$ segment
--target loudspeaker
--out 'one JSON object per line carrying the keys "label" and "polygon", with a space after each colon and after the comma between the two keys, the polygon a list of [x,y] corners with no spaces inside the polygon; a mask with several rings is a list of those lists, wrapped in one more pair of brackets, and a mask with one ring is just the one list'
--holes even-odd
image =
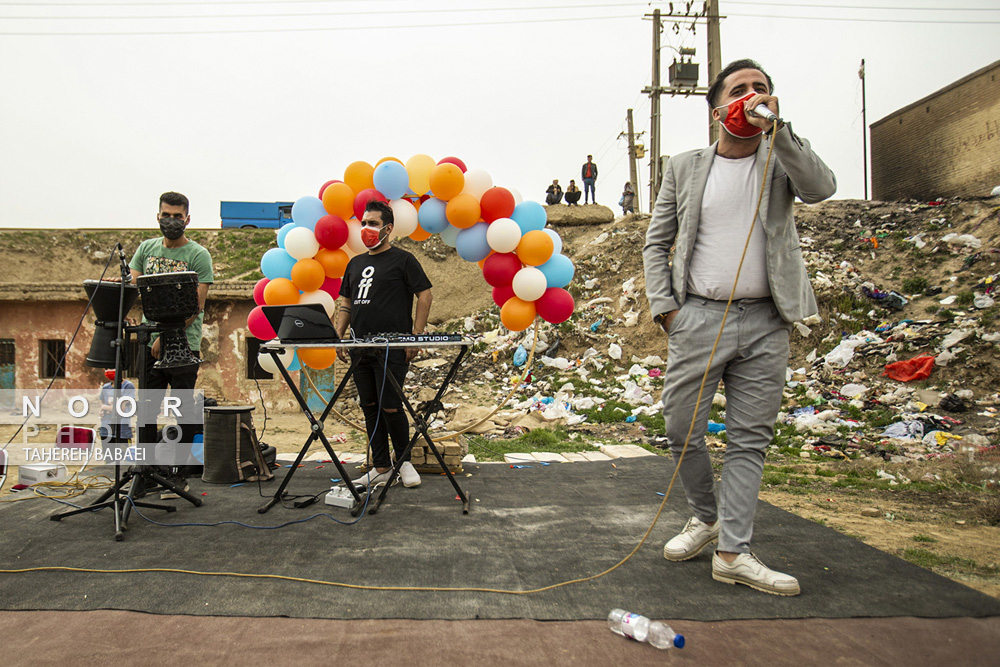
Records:
{"label": "loudspeaker", "polygon": [[[119,322],[119,301],[121,284],[106,281],[86,280],[83,285],[96,318],[94,335],[86,360],[86,364],[93,367],[114,368],[116,351],[113,345],[116,339]],[[124,308],[123,314],[127,314],[139,297],[139,289],[134,285],[125,283]],[[127,349],[123,347],[123,367],[127,366]]]}

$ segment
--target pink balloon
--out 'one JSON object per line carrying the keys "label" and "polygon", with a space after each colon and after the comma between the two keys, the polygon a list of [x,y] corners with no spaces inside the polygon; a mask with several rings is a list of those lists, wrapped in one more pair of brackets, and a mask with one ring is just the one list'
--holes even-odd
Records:
{"label": "pink balloon", "polygon": [[453,164],[459,167],[463,174],[467,171],[467,167],[464,162],[460,159],[456,157],[446,157],[437,162],[438,165],[442,164],[447,163]]}
{"label": "pink balloon", "polygon": [[383,194],[372,188],[362,190],[362,191],[356,195],[354,202],[354,209],[355,217],[360,221],[363,217],[365,208],[370,201],[375,200],[385,202],[389,202]]}
{"label": "pink balloon", "polygon": [[495,253],[487,257],[483,265],[483,275],[487,283],[493,287],[506,287],[511,285],[515,274],[522,268],[522,264],[516,253]]}
{"label": "pink balloon", "polygon": [[546,321],[553,324],[557,324],[566,321],[573,313],[576,304],[571,294],[563,288],[549,288],[534,302],[536,309],[536,313]]}
{"label": "pink balloon", "polygon": [[259,306],[266,305],[263,294],[265,287],[269,281],[269,279],[265,277],[257,282],[253,290],[253,296],[255,303]]}
{"label": "pink balloon", "polygon": [[261,306],[258,306],[249,313],[247,324],[251,334],[258,339],[266,341],[272,340],[276,337],[276,333],[264,314]]}
{"label": "pink balloon", "polygon": [[512,287],[508,286],[501,287],[494,287],[492,290],[492,297],[497,306],[501,307],[511,298],[515,296]]}
{"label": "pink balloon", "polygon": [[314,232],[317,241],[324,247],[330,250],[337,250],[347,242],[349,235],[349,229],[346,222],[338,216],[331,214],[322,217],[317,221]]}
{"label": "pink balloon", "polygon": [[327,277],[320,289],[330,294],[334,297],[335,301],[340,295],[340,290],[342,279],[337,277],[336,279]]}

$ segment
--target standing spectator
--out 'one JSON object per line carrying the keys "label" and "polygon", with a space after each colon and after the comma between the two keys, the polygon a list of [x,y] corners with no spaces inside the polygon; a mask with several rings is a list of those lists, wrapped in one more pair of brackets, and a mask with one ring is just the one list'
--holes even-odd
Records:
{"label": "standing spectator", "polygon": [[625,182],[624,189],[620,203],[623,211],[623,215],[630,212],[634,213],[634,199],[635,197],[631,182]]}
{"label": "standing spectator", "polygon": [[554,179],[551,185],[547,188],[545,201],[549,205],[559,204],[561,202],[563,195],[563,190],[559,184],[558,179]]}
{"label": "standing spectator", "polygon": [[581,191],[577,185],[576,187],[575,180],[571,179],[570,183],[565,192],[565,196],[566,204],[571,206],[573,205],[577,205],[581,196]]}
{"label": "standing spectator", "polygon": [[587,155],[587,161],[582,167],[581,173],[584,185],[584,193],[585,205],[590,199],[590,203],[597,204],[596,199],[595,184],[598,174],[597,164],[592,161],[592,155]]}

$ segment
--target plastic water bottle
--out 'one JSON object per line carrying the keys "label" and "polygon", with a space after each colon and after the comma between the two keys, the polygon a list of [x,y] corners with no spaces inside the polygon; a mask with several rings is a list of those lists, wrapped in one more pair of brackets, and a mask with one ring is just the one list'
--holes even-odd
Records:
{"label": "plastic water bottle", "polygon": [[640,642],[646,642],[657,648],[668,649],[672,647],[683,648],[685,644],[685,639],[683,635],[677,634],[666,624],[658,621],[652,621],[644,616],[619,609],[613,609],[608,616],[608,627],[617,634],[628,637]]}

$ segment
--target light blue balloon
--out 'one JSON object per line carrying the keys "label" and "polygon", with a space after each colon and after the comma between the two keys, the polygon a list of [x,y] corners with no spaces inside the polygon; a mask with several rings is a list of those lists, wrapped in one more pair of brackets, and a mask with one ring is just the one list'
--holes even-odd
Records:
{"label": "light blue balloon", "polygon": [[377,166],[374,171],[373,176],[374,187],[389,200],[399,199],[408,191],[409,176],[404,166],[394,161],[390,160]]}
{"label": "light blue balloon", "polygon": [[317,222],[321,218],[328,214],[326,211],[321,200],[316,197],[310,196],[304,196],[299,199],[293,204],[291,213],[294,223],[299,226],[314,230]]}
{"label": "light blue balloon", "polygon": [[460,230],[449,223],[447,227],[439,233],[441,240],[450,247],[456,247],[457,239]]}
{"label": "light blue balloon", "polygon": [[555,256],[560,254],[563,246],[562,240],[558,233],[554,230],[550,228],[546,228],[542,230],[553,239],[553,250],[552,255]]}
{"label": "light blue balloon", "polygon": [[544,207],[536,202],[530,201],[524,201],[516,205],[514,211],[511,215],[510,218],[517,222],[522,231],[522,235],[530,231],[541,230],[545,227],[546,221],[546,213]]}
{"label": "light blue balloon", "polygon": [[418,221],[421,227],[426,231],[430,233],[440,233],[450,226],[446,216],[446,209],[447,203],[436,198],[430,198],[422,203],[418,213]]}
{"label": "light blue balloon", "polygon": [[297,226],[293,223],[282,226],[279,230],[277,234],[277,243],[279,248],[284,249],[285,238],[290,231]]}
{"label": "light blue balloon", "polygon": [[284,250],[280,248],[271,248],[262,256],[261,263],[261,270],[265,277],[271,280],[282,278],[290,279],[292,268],[297,260],[291,256]]}
{"label": "light blue balloon", "polygon": [[301,365],[299,360],[297,356],[297,352],[293,352],[292,360],[285,369],[290,372],[301,370]]}
{"label": "light blue balloon", "polygon": [[545,263],[537,267],[545,276],[547,285],[550,288],[554,287],[561,288],[566,287],[571,281],[575,272],[575,268],[571,260],[564,255],[559,254],[552,257]]}
{"label": "light blue balloon", "polygon": [[479,222],[469,228],[465,229],[459,231],[456,240],[455,247],[460,257],[470,262],[477,262],[489,255],[491,249],[487,241],[487,231],[490,224],[483,222]]}

